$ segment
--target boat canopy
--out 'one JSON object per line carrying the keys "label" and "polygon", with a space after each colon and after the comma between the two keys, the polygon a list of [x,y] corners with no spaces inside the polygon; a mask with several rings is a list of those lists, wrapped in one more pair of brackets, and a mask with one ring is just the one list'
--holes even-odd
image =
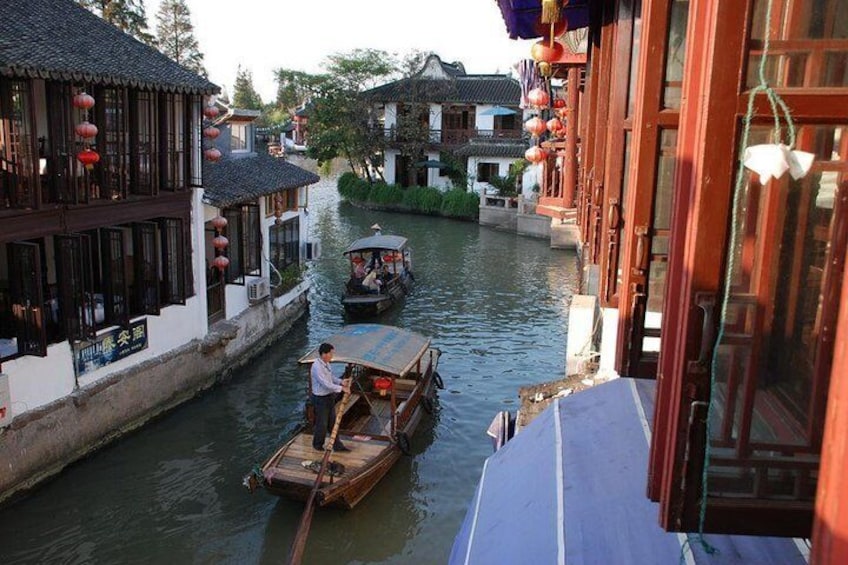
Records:
{"label": "boat canopy", "polygon": [[402,250],[407,245],[407,238],[396,235],[374,235],[368,237],[362,238],[355,241],[342,253],[347,254],[360,251],[367,251],[375,249],[398,251]]}
{"label": "boat canopy", "polygon": [[[417,361],[427,350],[430,344],[430,339],[417,333],[391,326],[376,324],[355,324],[343,327],[339,333],[327,337],[324,341],[334,346],[334,357],[333,362],[352,363],[361,365],[398,376],[403,376],[414,367]],[[314,362],[319,356],[317,346],[299,360],[299,363],[306,364]]]}

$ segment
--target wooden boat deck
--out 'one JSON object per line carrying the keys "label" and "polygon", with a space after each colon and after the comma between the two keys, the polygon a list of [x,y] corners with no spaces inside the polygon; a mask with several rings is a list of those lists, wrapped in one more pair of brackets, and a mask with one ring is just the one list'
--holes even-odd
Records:
{"label": "wooden boat deck", "polygon": [[[316,474],[302,465],[304,461],[321,461],[323,453],[312,448],[312,434],[307,432],[301,432],[285,447],[278,453],[276,460],[270,461],[265,470],[266,477],[298,484],[311,488],[315,482]],[[391,446],[391,442],[387,440],[368,438],[345,437],[340,434],[341,440],[352,450],[348,452],[334,452],[331,456],[330,461],[344,465],[345,469],[344,474],[338,477],[333,477],[327,472],[322,479],[322,484],[330,484],[354,475],[380,456],[386,448]]]}

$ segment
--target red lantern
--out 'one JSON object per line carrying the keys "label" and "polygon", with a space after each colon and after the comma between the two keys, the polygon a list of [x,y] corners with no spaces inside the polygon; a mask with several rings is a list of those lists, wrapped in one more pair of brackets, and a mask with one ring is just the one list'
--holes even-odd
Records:
{"label": "red lantern", "polygon": [[100,160],[100,156],[97,152],[90,149],[91,148],[87,148],[77,153],[77,158],[84,166],[88,171],[92,170],[94,165]]}
{"label": "red lantern", "polygon": [[217,106],[211,104],[204,107],[203,111],[203,115],[208,119],[212,119],[218,116],[219,112]]}
{"label": "red lantern", "polygon": [[212,244],[215,249],[222,250],[228,246],[228,239],[222,235],[215,236],[212,241]]}
{"label": "red lantern", "polygon": [[226,269],[230,262],[227,257],[223,255],[219,255],[213,260],[212,265],[220,271]]}
{"label": "red lantern", "polygon": [[525,152],[525,158],[532,163],[537,164],[543,161],[547,158],[547,152],[543,149],[537,146],[533,146]]}
{"label": "red lantern", "polygon": [[531,105],[542,108],[547,107],[549,102],[550,98],[548,94],[545,89],[539,88],[533,88],[528,94],[528,100]]}
{"label": "red lantern", "polygon": [[204,155],[207,160],[211,162],[216,162],[220,160],[222,156],[221,152],[216,148],[212,147],[204,151]]}
{"label": "red lantern", "polygon": [[216,139],[220,133],[219,129],[213,126],[209,126],[203,130],[203,135],[210,139]]}
{"label": "red lantern", "polygon": [[555,98],[553,101],[553,108],[557,109],[561,109],[566,107],[566,103],[565,99],[561,98]]}
{"label": "red lantern", "polygon": [[392,383],[390,378],[386,377],[376,377],[373,384],[374,389],[378,391],[381,396],[385,396],[390,388]]}
{"label": "red lantern", "polygon": [[227,219],[224,217],[219,215],[212,219],[211,222],[216,231],[219,231],[226,227],[228,223]]}
{"label": "red lantern", "polygon": [[553,134],[556,135],[560,134],[564,128],[564,126],[561,121],[557,118],[552,118],[546,122],[547,129]]}
{"label": "red lantern", "polygon": [[534,61],[551,63],[560,59],[564,51],[564,48],[562,43],[554,41],[552,47],[549,40],[545,39],[535,43],[531,48],[531,56]]}
{"label": "red lantern", "polygon": [[73,106],[80,109],[87,110],[94,106],[95,102],[94,98],[90,95],[84,92],[81,92],[74,96],[72,100]]}
{"label": "red lantern", "polygon": [[98,129],[94,124],[92,124],[87,121],[83,121],[75,126],[75,131],[78,136],[85,139],[97,137]]}
{"label": "red lantern", "polygon": [[538,117],[533,117],[525,122],[524,127],[530,134],[537,137],[543,134],[546,130],[546,126],[545,122]]}

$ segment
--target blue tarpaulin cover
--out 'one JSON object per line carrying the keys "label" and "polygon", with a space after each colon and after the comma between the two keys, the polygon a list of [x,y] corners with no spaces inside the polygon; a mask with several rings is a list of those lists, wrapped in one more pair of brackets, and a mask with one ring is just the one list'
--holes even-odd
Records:
{"label": "blue tarpaulin cover", "polygon": [[707,541],[721,553],[707,556],[694,534],[687,535],[663,531],[658,522],[659,507],[645,496],[652,406],[655,389],[655,381],[619,378],[555,401],[510,441],[486,460],[477,490],[452,548],[450,563],[470,565],[596,563],[622,565],[662,564],[717,565],[758,563],[779,564],[805,564],[803,544],[789,538],[708,534]]}
{"label": "blue tarpaulin cover", "polygon": [[[541,0],[497,0],[510,38],[515,39],[533,39],[542,36],[540,24],[541,14]],[[567,19],[569,30],[587,27],[589,23],[588,0],[571,0],[562,9],[562,15]]]}

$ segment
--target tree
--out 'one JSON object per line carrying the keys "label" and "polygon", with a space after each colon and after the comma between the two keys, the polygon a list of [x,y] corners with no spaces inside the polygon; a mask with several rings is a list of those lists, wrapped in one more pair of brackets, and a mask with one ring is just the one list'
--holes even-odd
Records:
{"label": "tree", "polygon": [[309,116],[309,156],[321,162],[327,162],[337,157],[344,157],[353,172],[362,171],[371,179],[371,171],[379,171],[382,164],[385,139],[373,106],[362,94],[370,86],[397,72],[397,67],[393,57],[382,51],[370,49],[358,49],[346,54],[335,54],[328,57],[326,67],[328,71],[326,75],[312,78],[308,85],[314,90]]}
{"label": "tree", "polygon": [[155,45],[155,39],[149,31],[143,0],[78,0],[79,4],[128,34],[149,45]]}
{"label": "tree", "polygon": [[161,52],[183,66],[205,77],[207,73],[203,63],[204,56],[199,49],[198,43],[194,35],[189,10],[184,0],[162,0],[157,15],[157,46]]}
{"label": "tree", "polygon": [[237,71],[236,77],[233,89],[233,105],[238,108],[260,110],[264,107],[260,96],[256,91],[253,84],[252,73],[249,69],[243,69],[239,65]]}
{"label": "tree", "polygon": [[278,85],[276,102],[277,106],[291,112],[310,99],[317,89],[319,83],[323,80],[322,75],[311,75],[301,71],[279,68],[274,71],[276,76],[276,80]]}

